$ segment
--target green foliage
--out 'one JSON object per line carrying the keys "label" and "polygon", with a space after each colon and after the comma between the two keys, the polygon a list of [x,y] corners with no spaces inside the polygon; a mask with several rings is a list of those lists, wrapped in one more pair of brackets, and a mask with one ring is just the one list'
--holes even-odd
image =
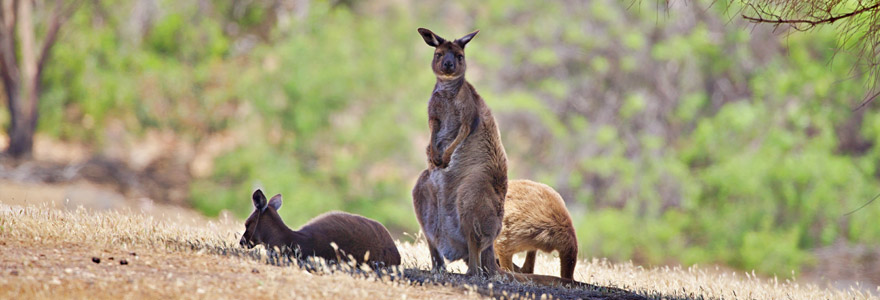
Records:
{"label": "green foliage", "polygon": [[[850,110],[864,94],[864,76],[851,77],[852,56],[834,54],[835,32],[826,30],[788,36],[782,42],[769,33],[758,30],[753,36],[738,26],[718,27],[725,11],[711,11],[690,28],[674,22],[685,12],[674,10],[658,21],[651,15],[634,18],[609,18],[616,15],[640,15],[639,10],[596,0],[586,7],[573,6],[556,18],[568,20],[563,40],[531,43],[532,49],[556,49],[555,62],[533,57],[524,61],[518,80],[504,86],[515,91],[491,96],[505,99],[500,106],[502,133],[510,159],[516,166],[512,179],[527,174],[534,179],[548,179],[570,201],[584,255],[637,260],[644,263],[720,263],[782,275],[812,262],[810,250],[840,240],[871,244],[880,243],[870,219],[880,217],[878,206],[870,206],[849,217],[843,215],[876,195],[877,153],[873,146],[865,153],[853,153],[841,148],[842,134],[854,134],[870,145],[876,145],[876,110],[868,109],[858,132],[846,133],[842,124],[856,117]],[[536,4],[510,12],[523,24],[551,13]],[[529,103],[513,106],[513,112],[529,111],[538,122],[504,117],[508,103]],[[521,145],[522,128],[528,128],[528,141],[551,141],[551,146]],[[589,44],[579,37],[580,32],[597,33],[588,38],[604,42]],[[570,56],[560,54],[584,49],[593,51]],[[517,42],[502,42],[502,48],[518,48]],[[579,15],[594,15],[590,21],[576,21]],[[525,35],[518,40],[536,41],[537,36]],[[766,50],[777,45],[791,51]],[[533,90],[516,89],[522,85],[538,87]]]}
{"label": "green foliage", "polygon": [[[398,128],[400,119],[415,123],[416,118],[408,116],[412,110],[401,101],[418,99],[409,91],[394,88],[405,84],[419,68],[410,62],[417,60],[411,53],[390,51],[374,40],[384,38],[391,44],[403,36],[388,36],[380,22],[360,19],[347,10],[316,6],[312,15],[296,24],[297,29],[290,39],[258,50],[259,56],[280,58],[279,66],[272,71],[262,70],[250,76],[251,80],[240,83],[248,98],[252,99],[259,117],[249,121],[258,124],[249,129],[252,142],[247,142],[238,150],[219,158],[213,177],[206,182],[200,182],[192,189],[195,205],[211,212],[230,207],[241,216],[250,212],[247,195],[257,186],[265,187],[268,193],[282,193],[290,206],[281,211],[283,217],[293,224],[300,224],[322,212],[335,209],[360,213],[376,219],[397,230],[412,230],[415,226],[407,186],[410,180],[394,170],[395,156],[410,157],[407,135],[416,129]],[[280,136],[270,138],[268,133],[274,128],[280,128]],[[333,25],[321,24],[321,19],[333,19]],[[426,90],[431,78],[426,76]],[[313,45],[334,45],[330,47],[317,47]],[[218,190],[223,192],[215,199]]]}
{"label": "green foliage", "polygon": [[[865,77],[850,74],[855,58],[835,52],[835,31],[825,30],[779,37],[766,28],[749,29],[729,19],[723,2],[708,10],[675,7],[667,13],[607,0],[585,4],[508,1],[441,3],[434,1],[389,8],[371,4],[338,6],[316,1],[305,7],[279,9],[269,1],[211,1],[209,5],[160,0],[160,10],[142,32],[130,24],[133,3],[109,1],[110,15],[89,4],[71,18],[46,70],[39,131],[57,137],[91,144],[100,151],[121,127],[127,139],[153,129],[172,131],[193,144],[218,133],[236,133],[235,148],[215,158],[212,174],[192,182],[191,204],[210,216],[228,209],[241,218],[251,213],[250,195],[255,188],[284,195],[283,219],[294,227],[327,210],[344,210],[375,218],[396,232],[418,230],[411,204],[410,188],[425,165],[424,148],[427,137],[426,105],[434,80],[429,67],[431,52],[414,30],[425,26],[450,39],[479,28],[481,33],[468,47],[469,78],[494,111],[510,159],[510,178],[531,178],[550,184],[564,195],[575,219],[583,256],[634,259],[642,263],[719,263],[783,275],[812,261],[810,250],[839,241],[880,244],[880,205],[871,205],[851,215],[843,216],[877,194],[880,135],[880,115],[874,106],[855,114],[851,110],[863,97]],[[859,151],[843,142],[849,135],[868,146]],[[708,7],[710,0],[693,3]]]}

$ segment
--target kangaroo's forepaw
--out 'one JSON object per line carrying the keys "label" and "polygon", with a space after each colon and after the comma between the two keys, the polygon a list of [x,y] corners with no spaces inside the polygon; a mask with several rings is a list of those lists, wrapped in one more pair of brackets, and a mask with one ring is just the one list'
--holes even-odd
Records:
{"label": "kangaroo's forepaw", "polygon": [[431,159],[431,163],[435,166],[442,168],[444,168],[446,167],[442,160],[442,158],[438,157],[434,157]]}

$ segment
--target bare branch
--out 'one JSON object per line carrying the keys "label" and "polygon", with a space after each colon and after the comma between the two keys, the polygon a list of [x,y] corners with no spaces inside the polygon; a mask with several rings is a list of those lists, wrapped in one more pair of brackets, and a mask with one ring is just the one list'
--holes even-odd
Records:
{"label": "bare branch", "polygon": [[877,2],[876,4],[856,10],[850,12],[845,14],[834,16],[828,12],[830,16],[825,18],[809,20],[811,19],[784,19],[777,15],[771,15],[772,19],[766,19],[758,14],[758,17],[753,17],[743,14],[742,17],[754,23],[788,24],[806,24],[811,26],[809,28],[822,24],[831,24],[837,21],[855,16],[867,12],[880,9],[880,2]]}
{"label": "bare branch", "polygon": [[880,0],[854,0],[850,1],[832,0],[743,0],[744,4],[749,13],[742,13],[743,18],[753,23],[764,23],[769,24],[777,28],[783,25],[798,31],[805,31],[813,29],[818,26],[835,24],[837,28],[839,49],[851,50],[863,63],[853,65],[851,72],[856,73],[861,73],[871,85],[866,93],[865,99],[858,105],[857,110],[865,106],[877,98],[876,89],[880,84]]}
{"label": "bare branch", "polygon": [[[16,19],[16,14],[18,6],[18,0],[2,0],[2,4],[0,4],[0,9],[2,9],[2,13],[0,15],[3,19],[4,26],[8,29],[10,33],[15,31],[14,30]],[[3,32],[3,34],[8,34],[7,32]]]}
{"label": "bare branch", "polygon": [[62,0],[56,0],[56,5],[54,13],[52,14],[52,18],[41,48],[39,56],[36,62],[37,77],[38,79],[52,48],[56,41],[58,32],[60,28],[66,20],[67,16],[66,12],[64,9]]}
{"label": "bare branch", "polygon": [[879,96],[880,96],[880,92],[878,92],[865,98],[857,107],[853,109],[853,111],[857,111],[859,110],[875,99]]}
{"label": "bare branch", "polygon": [[19,66],[21,73],[21,82],[24,87],[24,93],[28,94],[33,92],[32,81],[36,72],[35,35],[35,31],[33,18],[34,12],[33,2],[29,0],[21,2],[18,8],[17,23],[18,42],[20,43],[20,57]]}
{"label": "bare branch", "polygon": [[873,202],[879,198],[880,198],[880,194],[879,194],[873,198],[869,201],[858,208],[849,212],[844,214],[843,216],[847,216],[852,214],[862,209]]}
{"label": "bare branch", "polygon": [[0,5],[0,30],[0,74],[3,78],[4,82],[17,82],[17,74],[18,74],[15,42],[13,24],[10,24],[10,20],[15,20],[14,0],[4,0]]}
{"label": "bare branch", "polygon": [[[56,5],[54,13],[45,38],[42,45],[39,56],[36,62],[36,69],[34,86],[34,90],[39,90],[40,88],[42,71],[54,45],[56,44],[57,36],[61,26],[63,25],[72,14],[80,3],[80,0],[71,1],[68,7],[63,6],[64,0],[56,0]],[[38,99],[35,99],[30,103],[32,111],[36,112],[38,107]],[[34,117],[34,122],[37,120]]]}

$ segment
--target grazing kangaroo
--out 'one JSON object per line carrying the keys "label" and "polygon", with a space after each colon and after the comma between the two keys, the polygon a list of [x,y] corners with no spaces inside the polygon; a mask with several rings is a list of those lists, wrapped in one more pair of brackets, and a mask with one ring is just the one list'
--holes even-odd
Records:
{"label": "grazing kangaroo", "polygon": [[[267,201],[262,191],[258,189],[251,195],[255,209],[245,223],[246,229],[241,238],[240,245],[252,248],[257,244],[262,244],[268,248],[278,247],[285,251],[295,251],[303,258],[310,257],[319,257],[332,261],[349,261],[348,255],[353,256],[357,264],[367,263],[374,267],[398,266],[401,262],[400,254],[387,229],[381,224],[375,221],[361,216],[340,212],[329,212],[314,218],[296,232],[286,226],[277,212],[282,204],[282,198],[279,193]],[[330,244],[335,243],[337,250]]]}
{"label": "grazing kangaroo", "polygon": [[[571,218],[560,195],[552,187],[529,180],[511,180],[508,184],[502,230],[495,242],[495,249],[501,268],[522,273],[532,273],[534,269],[536,250],[547,252],[558,251],[560,259],[560,277],[569,279],[573,279],[574,270],[576,265],[578,249],[577,240]],[[523,251],[527,251],[526,258],[522,268],[516,267],[512,261],[513,254]]]}
{"label": "grazing kangaroo", "polygon": [[412,192],[414,208],[421,227],[427,238],[434,269],[442,271],[445,267],[444,257],[451,261],[466,259],[468,266],[467,275],[483,273],[494,275],[497,270],[493,242],[501,230],[507,184],[507,159],[494,118],[489,108],[471,84],[465,80],[466,65],[464,55],[464,47],[479,31],[474,32],[454,41],[445,40],[427,29],[419,28],[419,32],[427,44],[435,48],[432,69],[437,79],[428,107],[430,142],[427,148],[429,167],[422,172]]}

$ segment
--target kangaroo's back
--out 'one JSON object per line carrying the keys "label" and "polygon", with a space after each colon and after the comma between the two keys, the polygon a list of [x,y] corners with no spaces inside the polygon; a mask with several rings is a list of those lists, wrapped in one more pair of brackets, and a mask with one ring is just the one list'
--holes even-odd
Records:
{"label": "kangaroo's back", "polygon": [[[537,239],[545,239],[540,242],[550,245],[562,242],[557,239],[550,240],[554,238],[561,238],[570,239],[574,233],[571,229],[573,226],[571,218],[563,199],[553,188],[544,184],[528,180],[511,180],[508,184],[508,191],[505,206],[505,212],[504,225],[512,230],[520,229],[525,230],[522,225],[527,225],[533,229],[539,229],[553,234],[544,236],[536,236]],[[511,232],[517,234],[526,234]]]}
{"label": "kangaroo's back", "polygon": [[[495,243],[495,250],[502,268],[527,273],[533,272],[536,250],[547,252],[559,252],[561,277],[572,280],[578,251],[577,239],[572,221],[563,199],[557,192],[547,185],[527,180],[511,180],[508,185],[508,192],[505,201],[505,212],[502,231]],[[512,263],[512,255],[527,250],[526,260],[522,268],[518,270]]]}
{"label": "kangaroo's back", "polygon": [[359,264],[366,262],[377,267],[399,265],[402,260],[395,244],[386,228],[376,221],[360,216],[342,212],[330,212],[316,217],[296,231],[286,226],[277,211],[282,206],[282,197],[278,193],[269,202],[259,188],[252,196],[255,210],[245,223],[246,229],[240,240],[241,245],[250,248],[258,244],[271,248],[277,247],[285,251],[294,251],[303,258],[316,256],[329,260],[349,261],[349,255]]}
{"label": "kangaroo's back", "polygon": [[337,246],[343,260],[347,260],[345,256],[352,256],[358,264],[365,263],[380,263],[386,266],[399,265],[401,261],[399,252],[387,229],[381,224],[376,221],[362,216],[341,212],[329,212],[315,218],[306,224],[298,231],[311,237],[311,245],[307,245],[315,251],[320,256],[333,260],[337,254],[331,243]]}
{"label": "kangaroo's back", "polygon": [[470,99],[466,100],[473,103],[476,116],[470,124],[466,125],[472,127],[468,137],[461,144],[452,155],[450,164],[455,164],[457,168],[450,168],[446,171],[455,177],[463,178],[469,175],[482,175],[491,180],[492,186],[498,189],[501,194],[506,194],[507,176],[507,156],[500,137],[500,132],[495,119],[490,109],[476,90],[469,82],[465,81],[459,96]]}

